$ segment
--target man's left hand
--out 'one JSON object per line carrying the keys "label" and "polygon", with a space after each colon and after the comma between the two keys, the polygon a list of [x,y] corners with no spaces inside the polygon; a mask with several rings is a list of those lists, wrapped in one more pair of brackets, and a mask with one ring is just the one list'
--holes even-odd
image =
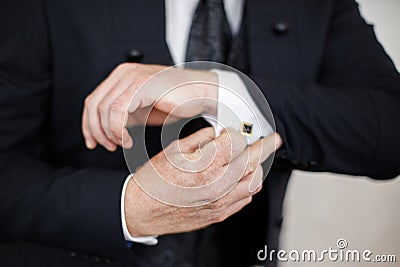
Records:
{"label": "man's left hand", "polygon": [[[124,63],[116,67],[113,71],[85,100],[82,118],[82,130],[88,149],[94,149],[98,143],[110,151],[115,151],[118,145],[127,148],[132,147],[133,141],[125,127],[138,124],[162,125],[167,117],[173,112],[172,117],[183,118],[189,118],[205,112],[209,113],[215,112],[216,106],[216,101],[205,101],[205,99],[212,99],[217,100],[217,75],[207,71],[170,68],[165,66],[130,63]],[[206,81],[206,83],[193,83],[193,81]]]}

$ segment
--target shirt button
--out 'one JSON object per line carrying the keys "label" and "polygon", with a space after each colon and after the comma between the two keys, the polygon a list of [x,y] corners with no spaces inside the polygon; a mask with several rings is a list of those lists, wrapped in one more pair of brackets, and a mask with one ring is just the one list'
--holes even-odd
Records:
{"label": "shirt button", "polygon": [[139,61],[141,60],[143,56],[143,52],[141,50],[135,49],[133,49],[129,51],[127,55],[127,61],[133,63],[141,62]]}
{"label": "shirt button", "polygon": [[289,27],[287,23],[285,22],[278,22],[272,26],[272,32],[277,36],[282,36],[286,35],[289,31]]}

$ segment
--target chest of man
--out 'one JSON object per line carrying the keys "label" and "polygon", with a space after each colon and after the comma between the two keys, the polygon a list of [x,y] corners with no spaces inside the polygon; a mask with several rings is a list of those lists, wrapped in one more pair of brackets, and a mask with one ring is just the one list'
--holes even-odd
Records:
{"label": "chest of man", "polygon": [[[165,13],[165,2],[157,0],[140,1],[126,0],[104,0],[78,1],[53,0],[45,2],[48,27],[50,38],[53,76],[52,91],[53,119],[53,138],[67,140],[58,145],[56,150],[66,152],[72,147],[82,143],[80,128],[81,114],[84,98],[119,64],[128,60],[129,55],[141,63],[150,63],[168,65],[174,65],[165,37],[166,20]],[[322,4],[316,0],[246,0],[242,21],[246,21],[249,53],[250,72],[251,76],[261,76],[271,80],[290,82],[308,82],[317,80],[319,63],[328,26],[331,1],[326,1]],[[262,90],[267,90],[266,86],[259,85]],[[71,111],[66,115],[66,109]]]}

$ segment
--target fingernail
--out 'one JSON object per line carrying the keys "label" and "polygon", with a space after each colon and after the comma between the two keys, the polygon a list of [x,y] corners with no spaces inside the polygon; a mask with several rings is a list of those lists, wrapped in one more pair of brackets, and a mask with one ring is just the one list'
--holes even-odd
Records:
{"label": "fingernail", "polygon": [[249,186],[249,191],[250,193],[254,193],[261,189],[262,181],[253,178],[250,185]]}
{"label": "fingernail", "polygon": [[249,192],[252,193],[258,193],[261,189],[261,184],[253,183],[250,185]]}
{"label": "fingernail", "polygon": [[133,142],[131,138],[129,137],[123,138],[126,139],[122,141],[122,147],[126,149],[128,149],[132,148],[133,144]]}

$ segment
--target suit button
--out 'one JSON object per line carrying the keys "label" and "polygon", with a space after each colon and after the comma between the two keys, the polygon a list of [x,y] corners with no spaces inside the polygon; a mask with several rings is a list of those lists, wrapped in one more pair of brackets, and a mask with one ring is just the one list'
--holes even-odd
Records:
{"label": "suit button", "polygon": [[97,263],[99,263],[101,260],[101,258],[97,256],[95,256],[94,258],[93,256],[93,261]]}
{"label": "suit button", "polygon": [[316,160],[313,160],[309,161],[309,166],[310,166],[314,167],[318,165],[318,162]]}
{"label": "suit button", "polygon": [[137,49],[132,49],[132,50],[128,52],[127,57],[127,61],[133,63],[141,62],[139,61],[141,60],[143,56],[143,52]]}
{"label": "suit button", "polygon": [[73,258],[77,258],[78,254],[77,252],[70,252],[70,257]]}
{"label": "suit button", "polygon": [[272,28],[273,33],[277,36],[283,36],[287,34],[289,30],[289,27],[287,23],[285,22],[277,22]]}

